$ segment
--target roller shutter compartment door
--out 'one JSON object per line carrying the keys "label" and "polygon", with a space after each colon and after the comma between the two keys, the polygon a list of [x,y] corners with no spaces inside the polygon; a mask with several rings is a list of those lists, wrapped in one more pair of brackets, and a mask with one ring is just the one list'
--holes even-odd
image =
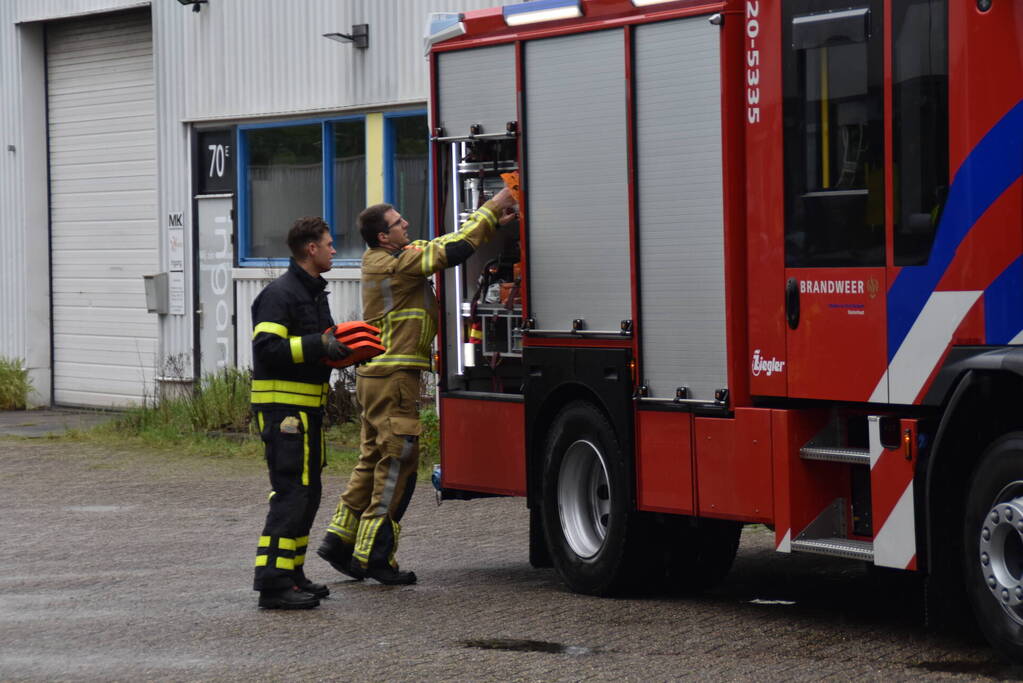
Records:
{"label": "roller shutter compartment door", "polygon": [[526,160],[525,171],[527,224],[529,231],[529,309],[538,329],[570,330],[574,319],[583,319],[586,329],[597,331],[618,331],[623,320],[632,318],[631,309],[626,99],[624,69],[625,47],[623,31],[618,29],[532,41],[525,46],[525,124]]}
{"label": "roller shutter compartment door", "polygon": [[653,398],[673,398],[679,386],[686,386],[692,399],[714,401],[715,390],[728,387],[726,338],[720,82],[720,29],[702,17],[639,26],[635,31],[634,71],[636,111],[636,145],[641,323],[642,378]]}
{"label": "roller shutter compartment door", "polygon": [[447,136],[467,136],[472,125],[479,124],[486,135],[504,132],[508,123],[517,120],[514,49],[510,44],[438,54],[439,85],[438,92],[439,125]]}
{"label": "roller shutter compartment door", "polygon": [[159,268],[157,212],[154,80],[150,13],[146,10],[55,22],[47,25],[46,38],[52,268],[54,402],[58,404],[101,407],[132,405],[152,395],[157,363],[158,317],[147,312],[143,275],[155,273]]}

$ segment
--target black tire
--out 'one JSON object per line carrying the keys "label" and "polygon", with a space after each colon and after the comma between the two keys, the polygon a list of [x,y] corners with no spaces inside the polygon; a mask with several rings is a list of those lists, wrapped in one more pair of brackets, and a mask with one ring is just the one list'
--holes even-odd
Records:
{"label": "black tire", "polygon": [[980,630],[995,649],[1012,661],[1023,662],[1023,432],[1012,432],[999,438],[988,447],[971,476],[967,495],[963,531],[963,569],[967,594]]}
{"label": "black tire", "polygon": [[537,505],[529,510],[529,561],[531,566],[535,568],[549,568],[553,566],[543,529],[542,513],[541,506]]}
{"label": "black tire", "polygon": [[628,583],[629,549],[636,544],[626,457],[612,428],[602,413],[591,404],[580,401],[568,404],[553,421],[545,447],[542,492],[543,524],[549,553],[557,572],[572,591],[593,595],[606,595],[616,593]]}
{"label": "black tire", "polygon": [[663,537],[670,539],[668,547],[666,588],[673,593],[699,593],[715,586],[726,577],[732,566],[738,549],[742,528],[741,522],[717,519],[677,517],[666,523],[668,533]]}

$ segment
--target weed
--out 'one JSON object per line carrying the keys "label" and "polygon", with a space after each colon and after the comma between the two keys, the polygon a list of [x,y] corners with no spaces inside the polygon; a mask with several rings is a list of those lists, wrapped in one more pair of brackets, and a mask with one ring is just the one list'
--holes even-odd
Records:
{"label": "weed", "polygon": [[[119,445],[129,444],[162,449],[170,449],[183,454],[224,457],[238,456],[255,459],[263,454],[263,446],[251,422],[250,392],[251,376],[249,371],[230,368],[203,378],[198,387],[189,394],[157,401],[152,398],[140,406],[129,408],[117,418],[87,431],[70,433],[68,437]],[[360,442],[360,425],[352,391],[354,378],[343,375],[332,388],[325,420],[324,433],[328,448],[327,459],[333,473],[347,473],[358,461]],[[421,412],[420,462],[419,479],[428,481],[434,463],[439,462],[439,434],[437,413],[430,407]],[[349,416],[347,421],[339,418]]]}
{"label": "weed", "polygon": [[421,411],[422,432],[420,438],[420,462],[419,467],[420,475],[428,478],[432,472],[433,464],[439,463],[439,420],[435,411],[431,408]]}
{"label": "weed", "polygon": [[[247,370],[230,368],[203,377],[196,389],[191,393],[158,401],[154,399],[144,401],[142,405],[127,409],[120,417],[93,430],[90,435],[97,438],[125,438],[136,439],[153,446],[181,448],[206,454],[237,451],[258,451],[256,438],[249,438],[251,377]],[[241,439],[226,440],[219,437],[227,434],[240,435]]]}
{"label": "weed", "polygon": [[9,359],[0,355],[0,410],[22,410],[26,408],[28,394],[32,386],[22,359]]}

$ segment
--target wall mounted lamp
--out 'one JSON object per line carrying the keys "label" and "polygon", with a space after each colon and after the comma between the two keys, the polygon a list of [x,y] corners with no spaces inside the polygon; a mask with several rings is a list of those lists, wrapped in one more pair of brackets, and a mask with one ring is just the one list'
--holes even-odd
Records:
{"label": "wall mounted lamp", "polygon": [[181,5],[186,6],[191,5],[193,12],[199,12],[201,8],[201,5],[208,3],[208,0],[177,0]]}
{"label": "wall mounted lamp", "polygon": [[368,24],[358,24],[352,26],[351,34],[335,33],[328,33],[322,36],[341,43],[352,43],[356,49],[366,49],[368,46]]}

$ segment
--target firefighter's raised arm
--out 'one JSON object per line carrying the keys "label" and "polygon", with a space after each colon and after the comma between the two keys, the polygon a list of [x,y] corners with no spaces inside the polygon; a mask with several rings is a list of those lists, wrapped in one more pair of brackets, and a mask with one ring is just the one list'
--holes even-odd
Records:
{"label": "firefighter's raised arm", "polygon": [[504,188],[474,212],[460,227],[457,231],[440,236],[430,241],[420,240],[412,242],[406,246],[397,266],[399,272],[415,272],[419,274],[427,275],[462,263],[472,255],[479,246],[489,241],[493,236],[497,227],[511,222],[518,215],[515,211],[516,202],[509,188]]}

